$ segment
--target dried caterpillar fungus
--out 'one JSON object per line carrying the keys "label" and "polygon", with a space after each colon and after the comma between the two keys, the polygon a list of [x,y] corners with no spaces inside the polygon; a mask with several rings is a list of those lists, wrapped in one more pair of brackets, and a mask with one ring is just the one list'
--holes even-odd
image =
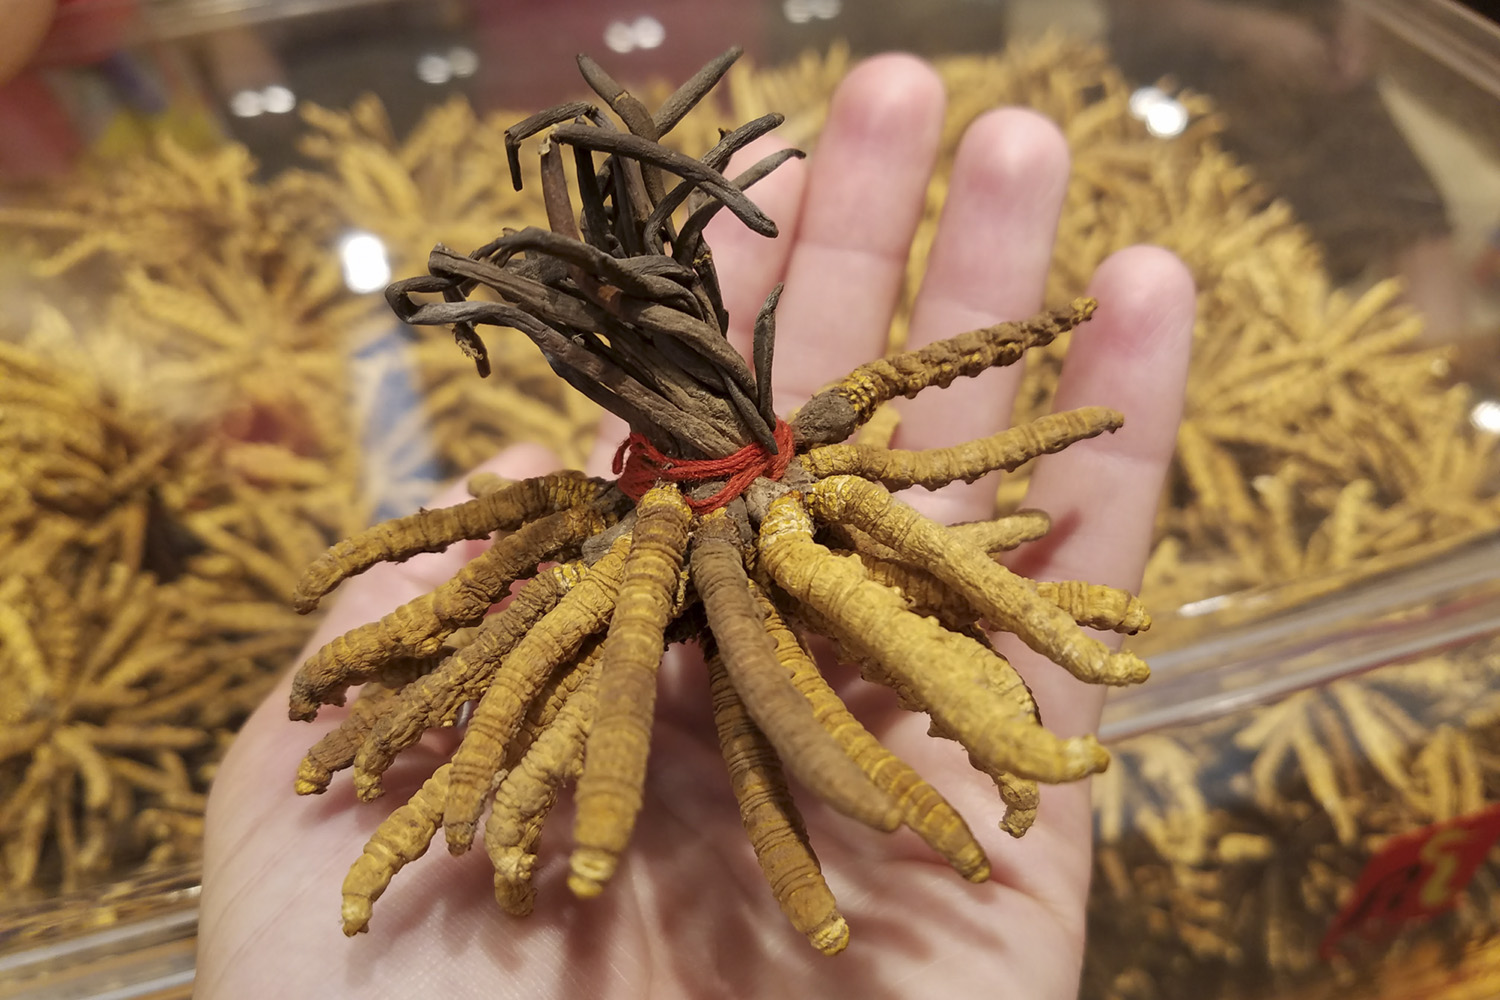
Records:
{"label": "dried caterpillar fungus", "polygon": [[[434,108],[399,142],[373,99],[336,112],[302,102],[303,148],[315,166],[256,181],[250,157],[237,144],[190,152],[163,138],[146,154],[63,178],[0,209],[9,266],[39,280],[43,297],[69,310],[76,331],[52,338],[63,317],[14,310],[0,322],[0,346],[15,377],[0,374],[11,444],[45,460],[0,461],[0,521],[16,544],[1,576],[22,578],[28,595],[54,576],[20,569],[33,558],[80,552],[75,588],[107,598],[18,608],[47,639],[90,645],[109,615],[78,619],[73,606],[113,607],[122,580],[109,567],[158,550],[164,523],[149,497],[155,490],[195,540],[210,544],[179,580],[153,588],[213,650],[194,670],[138,677],[119,696],[147,701],[120,711],[174,717],[212,734],[189,765],[194,792],[268,678],[303,644],[310,623],[286,620],[285,597],[314,553],[367,523],[378,489],[402,481],[389,509],[412,509],[430,491],[413,456],[430,444],[448,474],[473,466],[509,442],[538,440],[576,466],[589,446],[598,406],[562,382],[522,334],[500,329],[485,345],[505,384],[473,378],[471,363],[437,336],[401,345],[401,355],[349,356],[348,329],[384,328],[372,298],[347,292],[329,248],[350,228],[378,234],[399,273],[420,269],[435,241],[469,249],[508,229],[547,225],[535,157],[523,156],[524,191],[493,182],[513,113],[478,115],[458,98]],[[1072,146],[1073,168],[1049,281],[1049,302],[1062,304],[1109,252],[1145,237],[1170,248],[1192,268],[1202,295],[1185,429],[1142,594],[1153,609],[1337,571],[1346,583],[1408,552],[1495,525],[1493,437],[1472,431],[1464,398],[1446,394],[1436,357],[1402,349],[1416,323],[1389,282],[1358,295],[1332,287],[1314,246],[1285,205],[1267,202],[1253,175],[1217,145],[1218,116],[1204,99],[1183,95],[1193,119],[1177,140],[1153,138],[1128,111],[1129,90],[1101,48],[1058,36],[987,55],[935,59],[950,96],[941,149],[891,339],[899,347],[964,126],[997,104],[1032,106],[1058,123]],[[104,501],[113,465],[88,473],[101,437],[76,416],[135,423],[132,401],[141,396],[179,418],[182,400],[220,402],[228,385],[278,389],[289,363],[308,376],[259,405],[223,414],[232,437],[278,411],[285,440],[234,440],[222,449],[184,438],[131,496],[86,520],[49,504],[65,481]],[[131,750],[156,776],[132,770],[137,815],[105,810],[121,850],[56,866],[63,824],[42,828],[10,869],[36,885],[75,884],[134,863],[159,835],[173,857],[197,854],[197,799],[157,808],[142,790],[174,788],[176,767]],[[840,48],[781,67],[737,63],[725,78],[735,123],[782,110],[791,142],[811,142],[850,60]],[[403,686],[350,765],[363,797],[378,797],[384,763],[481,692],[487,669],[477,650],[463,679],[449,663]],[[873,577],[897,586],[914,609],[952,591],[852,530],[820,526],[820,541],[859,556]],[[413,364],[424,398],[388,435],[354,444],[381,377]],[[1028,352],[1021,415],[1046,413],[1066,336]],[[704,101],[662,139],[695,154],[716,144],[731,114]],[[953,528],[989,551],[1046,533],[1044,515]],[[111,377],[78,390],[40,387],[37,371],[72,373],[89,358]],[[577,580],[582,562],[536,577],[521,591],[540,606]],[[83,793],[72,759],[53,755],[57,817]],[[534,606],[510,618],[500,645],[546,611]],[[0,673],[22,668],[22,645],[0,645]],[[45,396],[72,419],[37,421],[20,408],[46,407]],[[866,443],[892,409],[884,407],[850,440]],[[45,728],[29,721],[6,734],[22,746]],[[3,770],[20,780],[31,750],[7,757]],[[2,830],[11,844],[27,810],[15,808]],[[1183,621],[1144,637],[1180,642]],[[961,603],[951,627],[979,620],[979,611]],[[41,345],[51,338],[67,342],[60,361]],[[70,311],[98,290],[86,320]]]}
{"label": "dried caterpillar fungus", "polygon": [[[713,259],[702,237],[702,220],[721,208],[767,236],[776,228],[743,191],[789,156],[782,151],[732,180],[718,172],[733,151],[781,120],[772,114],[728,133],[699,161],[657,141],[728,69],[735,52],[708,65],[653,113],[583,56],[584,77],[626,128],[609,127],[603,109],[580,102],[540,112],[506,131],[512,166],[524,141],[542,133],[540,181],[549,227],[509,232],[465,256],[438,245],[423,275],[387,289],[393,311],[411,325],[447,325],[483,376],[489,361],[477,324],[512,327],[534,341],[563,380],[631,424],[611,482],[567,474],[480,488],[471,502],[384,523],[338,544],[306,573],[296,602],[306,612],[347,575],[458,541],[506,533],[441,587],[318,649],[294,677],[290,714],[300,720],[365,684],[347,722],[304,760],[298,791],[322,792],[334,770],[352,766],[361,797],[378,795],[381,772],[428,728],[451,724],[464,703],[473,707],[451,761],[379,828],[345,882],[345,933],[366,930],[373,902],[401,866],[420,856],[441,827],[450,853],[467,852],[482,821],[499,904],[510,913],[529,913],[541,829],[564,784],[577,780],[569,886],[581,898],[602,892],[622,861],[642,805],[659,663],[669,643],[696,639],[703,648],[720,744],[750,843],[786,917],[822,953],[842,951],[850,937],[787,788],[789,776],[834,811],[881,832],[907,826],[967,880],[987,879],[990,863],[961,816],[918,773],[888,752],[849,712],[806,650],[809,633],[831,637],[871,680],[894,688],[905,707],[931,715],[935,734],[958,741],[997,786],[1008,832],[1020,837],[1035,818],[1039,783],[1072,782],[1105,769],[1109,757],[1092,737],[1059,738],[1044,727],[1029,689],[974,622],[1005,630],[1086,682],[1126,686],[1146,679],[1147,666],[1132,653],[1111,652],[1079,623],[1137,630],[1149,623],[1131,596],[1083,583],[1037,585],[1006,570],[989,553],[1044,534],[1049,524],[1038,511],[954,529],[923,518],[889,491],[973,480],[1120,427],[1123,416],[1098,407],[1063,413],[967,445],[914,453],[844,443],[885,403],[1011,363],[1091,317],[1096,303],[1086,299],[1022,323],[1002,323],[857,368],[783,421],[768,385],[779,289],[759,312],[751,364],[729,348]],[[969,610],[948,624],[927,614],[923,601]],[[463,648],[442,651],[455,629],[475,627]],[[527,581],[504,611],[487,614],[517,581]],[[573,191],[561,167],[565,149],[576,166]]]}

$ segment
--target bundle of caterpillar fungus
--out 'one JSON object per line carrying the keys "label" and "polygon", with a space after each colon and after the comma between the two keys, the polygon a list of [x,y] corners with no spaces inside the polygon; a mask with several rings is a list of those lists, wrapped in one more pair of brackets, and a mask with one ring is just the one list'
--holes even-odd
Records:
{"label": "bundle of caterpillar fungus", "polygon": [[[510,128],[506,140],[515,182],[521,141],[542,132],[540,178],[550,226],[510,232],[467,255],[435,247],[427,275],[392,284],[386,298],[406,323],[448,326],[484,375],[488,361],[475,324],[514,327],[534,341],[560,377],[631,425],[610,482],[571,472],[473,488],[472,501],[387,522],[334,546],[307,571],[294,600],[306,612],[348,575],[467,539],[499,538],[438,589],[328,643],[300,668],[291,695],[290,716],[304,720],[363,684],[347,719],[308,753],[296,781],[302,794],[323,792],[335,771],[350,767],[361,799],[380,796],[382,772],[430,728],[452,724],[471,705],[458,750],[373,836],[344,883],[344,931],[365,931],[373,903],[401,867],[423,854],[440,826],[451,853],[469,850],[484,812],[498,902],[511,913],[529,913],[539,833],[564,783],[577,781],[569,887],[582,898],[596,895],[616,870],[642,805],[659,663],[668,643],[696,640],[703,649],[721,746],[749,840],[785,915],[824,954],[842,951],[850,934],[823,877],[788,789],[787,773],[839,813],[884,832],[907,825],[967,880],[986,880],[990,862],[958,812],[854,719],[807,651],[811,632],[830,637],[870,680],[894,688],[905,707],[931,715],[934,734],[960,742],[1007,806],[1002,828],[1019,837],[1035,818],[1039,783],[1071,782],[1104,769],[1109,757],[1092,737],[1058,738],[1043,726],[1030,690],[980,629],[1005,630],[1086,682],[1121,685],[1145,680],[1146,664],[1087,635],[1083,626],[1136,631],[1148,622],[1133,596],[1083,582],[1039,585],[1010,573],[993,555],[1047,531],[1038,511],[956,528],[929,521],[891,492],[977,478],[1120,427],[1122,416],[1100,407],[1064,412],[953,448],[908,452],[844,442],[885,402],[1014,362],[1090,317],[1092,300],[1024,322],[1000,324],[859,367],[783,421],[774,409],[769,385],[778,287],[757,316],[752,361],[733,351],[703,224],[722,208],[767,237],[777,230],[743,191],[797,151],[780,151],[732,179],[720,172],[734,152],[781,122],[773,113],[727,133],[699,160],[663,147],[659,138],[708,92],[738,54],[732,51],[707,66],[652,113],[585,56],[579,68],[625,129],[585,101],[547,109]],[[575,218],[562,151],[573,159],[582,219]],[[472,638],[454,650],[448,638],[472,627]],[[524,580],[503,611],[490,610]]]}

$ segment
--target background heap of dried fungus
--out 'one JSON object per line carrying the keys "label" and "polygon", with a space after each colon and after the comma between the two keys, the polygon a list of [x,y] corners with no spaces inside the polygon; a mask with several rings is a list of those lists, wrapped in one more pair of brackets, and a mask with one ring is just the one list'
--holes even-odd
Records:
{"label": "background heap of dried fungus", "polygon": [[[343,113],[307,107],[303,150],[320,165],[261,182],[238,146],[191,153],[162,139],[151,156],[75,177],[37,195],[33,207],[0,208],[8,309],[0,324],[0,756],[0,884],[20,896],[74,886],[196,853],[204,790],[222,745],[301,644],[309,626],[286,603],[297,574],[320,549],[386,511],[414,508],[434,478],[457,474],[510,442],[540,441],[573,466],[588,452],[594,413],[518,334],[487,337],[498,376],[484,381],[446,339],[400,340],[382,300],[345,289],[335,246],[352,229],[379,235],[398,274],[421,271],[431,245],[476,246],[504,228],[545,222],[536,182],[518,194],[496,179],[511,110],[479,118],[462,102],[437,107],[401,142],[373,102]],[[1448,386],[1442,356],[1412,348],[1421,325],[1388,282],[1358,292],[1331,288],[1311,238],[1217,144],[1210,106],[1189,96],[1192,124],[1175,140],[1154,139],[1128,111],[1129,89],[1101,51],[1052,38],[996,57],[939,60],[950,94],[942,164],[932,184],[892,345],[899,346],[963,126],[997,103],[1031,105],[1063,126],[1074,161],[1049,290],[1055,306],[1111,251],[1140,240],[1166,245],[1188,262],[1202,293],[1187,416],[1143,596],[1158,614],[1201,599],[1268,588],[1293,600],[1492,529],[1500,519],[1491,439],[1468,427],[1466,390]],[[1130,740],[1098,789],[1102,845],[1095,900],[1114,916],[1095,923],[1087,982],[1090,996],[1150,997],[1190,966],[1211,989],[1247,969],[1284,979],[1310,967],[1313,937],[1380,837],[1487,802],[1499,751],[1479,695],[1495,686],[1489,657],[1476,654],[1405,666],[1188,731]],[[686,149],[707,148],[721,125],[780,110],[789,142],[810,146],[848,58],[837,50],[773,71],[738,65],[727,80],[731,107],[697,109],[671,136]],[[1066,338],[1029,365],[1020,410],[1045,412]],[[1166,619],[1150,635],[1158,644],[1183,640],[1187,624]],[[413,381],[413,406],[391,416],[391,386]],[[1454,919],[1476,929],[1490,917],[1471,904]],[[1001,487],[1002,506],[1022,495],[1019,475]],[[1305,850],[1281,851],[1276,842],[1291,827]],[[1292,906],[1311,906],[1311,924],[1288,923]]]}

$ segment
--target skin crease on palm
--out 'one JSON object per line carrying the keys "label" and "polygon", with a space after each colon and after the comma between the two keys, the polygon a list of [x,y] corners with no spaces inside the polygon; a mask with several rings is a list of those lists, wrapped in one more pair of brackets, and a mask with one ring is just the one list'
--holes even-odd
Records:
{"label": "skin crease on palm", "polygon": [[[678,650],[663,667],[645,805],[620,870],[597,900],[577,901],[564,885],[572,810],[560,801],[543,838],[536,912],[521,921],[503,914],[493,899],[489,863],[482,846],[454,859],[437,836],[426,857],[402,871],[375,907],[369,933],[345,939],[339,922],[340,882],[372,831],[454,747],[452,734],[430,735],[387,775],[388,795],[373,806],[357,803],[345,779],[321,797],[298,799],[291,781],[302,754],[339,716],[330,708],[313,724],[287,722],[285,682],[251,718],[220,769],[209,804],[196,988],[198,1000],[271,997],[486,998],[931,997],[1072,998],[1078,989],[1090,855],[1088,785],[1043,788],[1039,822],[1019,841],[996,828],[1003,809],[991,781],[972,769],[958,744],[927,737],[926,722],[843,668],[826,664],[856,716],[954,802],[983,842],[995,872],[986,884],[965,883],[908,831],[876,834],[799,795],[814,847],[852,930],[851,946],[837,958],[822,957],[784,921],[746,841],[715,739],[702,663]],[[785,414],[818,387],[882,351],[938,144],[945,95],[933,69],[909,56],[889,55],[865,61],[847,77],[812,157],[789,163],[754,190],[782,234],[768,241],[726,222],[710,232],[736,342],[744,347],[758,305],[776,280],[787,282],[778,313],[776,404]],[[1109,257],[1087,290],[1102,302],[1095,319],[1075,335],[1055,406],[1108,405],[1127,415],[1123,430],[1040,460],[1026,502],[1053,514],[1054,536],[1017,553],[1015,568],[1037,578],[1077,578],[1137,588],[1180,412],[1194,308],[1193,282],[1175,256],[1139,246]],[[1002,108],[977,119],[963,140],[911,330],[913,345],[1038,310],[1068,170],[1067,146],[1054,126],[1029,112]],[[943,446],[998,430],[1010,408],[1017,372],[1001,369],[906,404],[898,447]],[[473,543],[372,571],[345,584],[310,648],[435,586],[477,551]],[[1003,646],[1032,684],[1049,728],[1070,735],[1096,727],[1104,695],[1011,644]],[[906,496],[945,522],[986,516],[994,482]],[[486,467],[514,477],[549,472],[552,460],[534,448],[518,448]],[[624,435],[612,424],[601,434],[601,457]],[[769,138],[742,154],[741,163],[768,153]],[[464,498],[454,486],[437,503]]]}

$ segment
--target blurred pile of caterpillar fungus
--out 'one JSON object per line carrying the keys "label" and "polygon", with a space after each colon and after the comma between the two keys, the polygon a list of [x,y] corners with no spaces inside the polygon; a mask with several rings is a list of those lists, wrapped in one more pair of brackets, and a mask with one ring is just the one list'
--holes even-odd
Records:
{"label": "blurred pile of caterpillar fungus", "polygon": [[[367,527],[379,510],[414,509],[434,478],[454,477],[508,443],[537,441],[574,467],[586,456],[598,407],[560,380],[524,334],[488,331],[486,351],[505,380],[476,378],[473,363],[436,336],[389,343],[387,305],[344,286],[335,247],[352,230],[377,235],[399,275],[425,271],[432,246],[478,247],[504,231],[549,227],[538,159],[523,156],[521,192],[495,180],[516,111],[479,115],[459,100],[432,109],[409,135],[398,138],[373,100],[341,112],[305,105],[303,150],[316,165],[260,180],[242,147],[184,149],[163,135],[148,155],[70,176],[0,207],[0,264],[10,305],[0,320],[0,594],[0,678],[9,696],[0,730],[0,873],[11,892],[39,894],[195,854],[202,791],[223,744],[311,629],[287,604],[302,568],[329,544]],[[1142,240],[1170,247],[1190,266],[1201,295],[1183,436],[1141,597],[1159,616],[1140,651],[1182,642],[1221,617],[1171,618],[1174,607],[1241,594],[1246,607],[1298,601],[1496,528],[1494,439],[1468,424],[1466,388],[1448,383],[1441,352],[1414,347],[1421,324],[1389,281],[1356,291],[1332,287],[1317,246],[1288,208],[1220,147],[1211,103],[1185,93],[1189,124],[1175,139],[1154,138],[1129,111],[1130,88],[1097,47],[1052,37],[993,56],[937,59],[950,94],[941,150],[890,347],[899,351],[963,126],[997,103],[1032,106],[1060,124],[1074,164],[1049,281],[1048,304],[1062,308],[1107,253]],[[699,103],[662,140],[666,147],[701,155],[730,127],[778,110],[789,142],[811,147],[848,57],[838,49],[774,69],[737,63],[724,78],[725,103]],[[1196,811],[1189,787],[1241,759],[1210,750],[1232,741],[1186,745],[1130,750],[1115,768],[1127,801],[1158,774]],[[1192,888],[1187,870],[1130,855],[1127,866],[1162,943],[1203,908],[1197,898],[1176,908],[1149,893]],[[1068,335],[1029,349],[1017,424],[1047,413]],[[393,373],[415,382],[414,406],[378,435],[368,433]],[[1307,741],[1290,728],[1266,737],[1283,775],[1297,763],[1283,748]],[[1015,515],[1026,469],[1005,478],[995,514]],[[1387,757],[1394,769],[1417,767],[1416,743]],[[1408,707],[1415,725],[1436,740],[1442,723]],[[1220,851],[1247,858],[1262,842],[1231,839]],[[635,91],[656,107],[669,91],[654,84]],[[1219,803],[1206,802],[1198,825],[1217,823]],[[1426,666],[1486,677],[1478,666]],[[1315,802],[1307,790],[1286,792],[1288,802]],[[1110,986],[1124,997],[1140,976]],[[1127,885],[1100,870],[1098,886]]]}

